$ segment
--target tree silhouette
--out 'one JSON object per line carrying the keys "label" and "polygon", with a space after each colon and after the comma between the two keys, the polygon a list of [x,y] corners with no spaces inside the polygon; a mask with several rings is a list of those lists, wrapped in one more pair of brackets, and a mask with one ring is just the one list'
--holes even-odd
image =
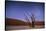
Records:
{"label": "tree silhouette", "polygon": [[33,13],[31,17],[32,23],[32,28],[36,27],[35,26],[35,18]]}
{"label": "tree silhouette", "polygon": [[29,25],[30,22],[26,14],[25,15],[26,11],[24,14],[24,15],[27,22],[26,24]]}
{"label": "tree silhouette", "polygon": [[[25,15],[26,22],[27,20],[29,23],[28,24],[30,27],[31,25],[30,26],[31,22],[29,21],[33,20],[32,21],[32,28],[36,27],[35,26],[35,18],[33,13],[32,12],[30,16],[29,14],[30,13],[24,12],[27,13],[30,17],[31,20],[28,19],[29,18]],[[31,15],[32,15],[32,16],[31,17]]]}

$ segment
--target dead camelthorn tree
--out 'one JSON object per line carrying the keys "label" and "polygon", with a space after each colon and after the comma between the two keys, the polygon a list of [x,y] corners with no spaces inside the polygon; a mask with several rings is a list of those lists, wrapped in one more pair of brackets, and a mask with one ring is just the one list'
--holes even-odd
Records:
{"label": "dead camelthorn tree", "polygon": [[[25,18],[29,23],[28,24],[31,28],[31,22],[30,22],[32,19],[32,28],[36,27],[35,26],[35,18],[33,12],[30,16],[29,13],[27,13],[31,20],[30,21],[26,15],[25,14],[26,18]],[[32,16],[31,17],[31,15],[32,15]]]}
{"label": "dead camelthorn tree", "polygon": [[[31,22],[30,22],[31,20],[29,20],[28,16],[30,16],[31,17],[28,12],[25,12],[27,15],[25,15],[25,19],[26,19],[27,23],[30,27],[32,27]],[[28,15],[28,16],[27,16]]]}
{"label": "dead camelthorn tree", "polygon": [[27,22],[26,24],[29,25],[30,22],[26,14],[25,15],[26,11],[24,14],[24,15]]}
{"label": "dead camelthorn tree", "polygon": [[31,17],[32,23],[32,28],[36,27],[35,26],[35,18],[33,13]]}
{"label": "dead camelthorn tree", "polygon": [[29,13],[27,13],[30,17],[31,20],[30,21],[32,20],[32,28],[36,27],[35,26],[35,17],[33,13],[32,12],[30,16]]}
{"label": "dead camelthorn tree", "polygon": [[31,20],[30,21],[32,20],[32,28],[36,27],[35,26],[35,16],[32,12],[30,16],[28,13],[27,13],[30,17]]}

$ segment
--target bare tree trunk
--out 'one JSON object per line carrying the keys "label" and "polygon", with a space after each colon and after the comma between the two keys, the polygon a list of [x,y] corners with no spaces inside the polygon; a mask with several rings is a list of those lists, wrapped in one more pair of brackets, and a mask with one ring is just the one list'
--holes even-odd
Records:
{"label": "bare tree trunk", "polygon": [[36,27],[35,26],[34,22],[35,24],[35,18],[33,14],[32,15],[31,19],[32,21],[32,28]]}

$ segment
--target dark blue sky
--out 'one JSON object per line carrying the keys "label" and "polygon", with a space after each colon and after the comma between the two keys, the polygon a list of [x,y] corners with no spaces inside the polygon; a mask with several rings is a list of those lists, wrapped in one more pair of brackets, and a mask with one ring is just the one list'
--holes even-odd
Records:
{"label": "dark blue sky", "polygon": [[[44,14],[44,4],[42,3],[28,2],[20,2],[12,1],[8,1],[10,2],[6,2],[6,17],[16,19],[25,20],[25,18],[24,12],[28,12],[31,16],[31,13],[34,13],[36,20],[43,20]],[[29,17],[28,14],[25,13],[28,17]]]}

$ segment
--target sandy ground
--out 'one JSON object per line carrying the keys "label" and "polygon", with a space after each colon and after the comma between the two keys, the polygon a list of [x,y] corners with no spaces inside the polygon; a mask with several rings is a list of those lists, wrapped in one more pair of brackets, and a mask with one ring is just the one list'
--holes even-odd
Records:
{"label": "sandy ground", "polygon": [[18,29],[16,30],[21,29],[30,29],[32,27],[26,26],[7,26],[6,29],[9,30],[15,30]]}
{"label": "sandy ground", "polygon": [[34,28],[27,26],[6,26],[6,30],[14,30],[25,29],[31,29],[40,28],[44,28],[44,26],[35,26],[35,28]]}
{"label": "sandy ground", "polygon": [[16,30],[14,31],[18,30],[22,30],[33,29],[44,29],[44,26],[35,26],[35,28],[34,28],[27,26],[6,26],[6,31],[11,31]]}

